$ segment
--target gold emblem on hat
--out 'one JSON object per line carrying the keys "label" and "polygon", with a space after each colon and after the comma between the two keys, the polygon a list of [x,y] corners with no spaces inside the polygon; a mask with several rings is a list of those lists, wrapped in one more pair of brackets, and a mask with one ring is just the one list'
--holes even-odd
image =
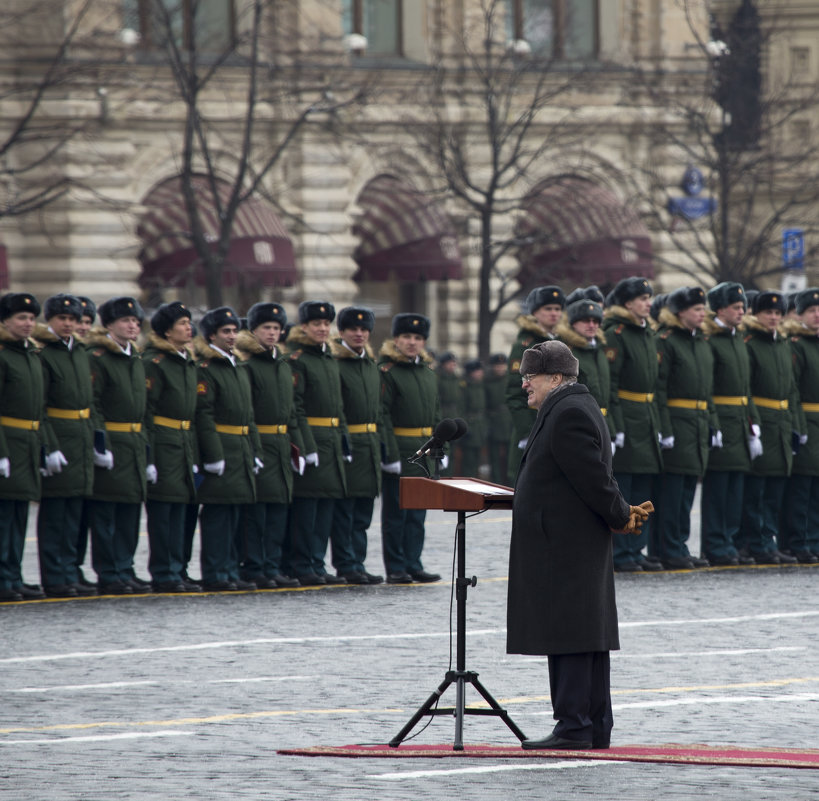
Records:
{"label": "gold emblem on hat", "polygon": [[31,303],[31,299],[27,297],[23,299],[26,304],[30,304]]}
{"label": "gold emblem on hat", "polygon": [[65,300],[64,301],[64,306],[66,306],[70,305],[70,301],[67,299]]}
{"label": "gold emblem on hat", "polygon": [[228,311],[225,312],[227,313],[225,313],[227,317],[231,317],[232,316],[232,312]]}
{"label": "gold emblem on hat", "polygon": [[358,312],[357,319],[362,320],[363,320],[363,314]]}
{"label": "gold emblem on hat", "polygon": [[420,322],[417,318],[412,321],[412,325],[416,326],[420,324]]}
{"label": "gold emblem on hat", "polygon": [[552,294],[553,297],[558,297],[558,293],[557,291],[553,291]]}
{"label": "gold emblem on hat", "polygon": [[778,298],[775,294],[772,298],[772,302],[778,302]]}
{"label": "gold emblem on hat", "polygon": [[321,311],[319,312],[325,312],[325,307],[322,305],[319,310]]}
{"label": "gold emblem on hat", "polygon": [[129,307],[127,308],[133,308],[133,304],[132,302],[128,302],[127,306]]}

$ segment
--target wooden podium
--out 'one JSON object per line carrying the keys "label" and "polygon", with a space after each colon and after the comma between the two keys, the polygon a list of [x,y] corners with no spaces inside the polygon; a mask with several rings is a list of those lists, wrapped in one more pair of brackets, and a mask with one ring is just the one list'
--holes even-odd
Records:
{"label": "wooden podium", "polygon": [[[438,509],[457,512],[458,520],[456,531],[457,553],[457,574],[455,580],[457,614],[456,637],[456,670],[447,670],[444,680],[395,737],[388,744],[397,748],[409,733],[424,716],[455,715],[455,735],[453,751],[463,750],[463,722],[465,714],[498,716],[522,742],[526,737],[496,700],[478,680],[478,673],[466,670],[465,640],[466,632],[466,603],[468,586],[476,587],[477,577],[465,578],[465,565],[466,512],[478,512],[489,509],[511,509],[515,491],[511,488],[472,478],[455,478],[433,479],[414,477],[400,478],[399,488],[400,506],[407,509]],[[465,688],[467,683],[472,685],[488,704],[489,708],[465,708]],[[451,684],[456,686],[456,707],[439,708],[436,703]]]}

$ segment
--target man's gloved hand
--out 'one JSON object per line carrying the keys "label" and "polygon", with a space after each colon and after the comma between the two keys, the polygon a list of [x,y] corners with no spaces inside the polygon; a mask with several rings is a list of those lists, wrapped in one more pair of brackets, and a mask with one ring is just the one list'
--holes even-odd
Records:
{"label": "man's gloved hand", "polygon": [[752,436],[748,438],[748,444],[750,456],[752,460],[757,458],[763,454],[763,447],[761,439],[759,436]]}
{"label": "man's gloved hand", "polygon": [[216,462],[203,464],[203,469],[208,472],[217,476],[223,476],[225,469],[225,460],[223,459]]}
{"label": "man's gloved hand", "polygon": [[352,463],[353,459],[353,458],[352,454],[343,454],[343,459],[345,463]]}
{"label": "man's gloved hand", "polygon": [[101,468],[112,470],[114,466],[114,462],[113,453],[109,450],[105,450],[104,453],[100,453],[94,449],[93,459],[94,465]]}
{"label": "man's gloved hand", "polygon": [[400,475],[401,471],[401,462],[399,461],[389,463],[381,463],[381,468],[383,472]]}
{"label": "man's gloved hand", "polygon": [[5,458],[0,459],[0,477],[6,478],[10,478],[10,459],[7,457],[3,457]]}
{"label": "man's gloved hand", "polygon": [[660,444],[662,449],[674,449],[675,439],[674,435],[663,437],[660,434]]}
{"label": "man's gloved hand", "polygon": [[522,439],[518,442],[518,446],[517,446],[520,450],[524,450],[525,449],[528,442],[528,437],[523,439]]}
{"label": "man's gloved hand", "polygon": [[448,454],[444,454],[440,460],[440,470],[446,470],[449,464],[449,458]]}
{"label": "man's gloved hand", "polygon": [[716,430],[711,436],[711,448],[723,448],[723,435],[721,430]]}
{"label": "man's gloved hand", "polygon": [[614,445],[618,448],[623,448],[625,443],[625,432],[617,432],[614,441]]}
{"label": "man's gloved hand", "polygon": [[62,472],[62,468],[68,464],[68,461],[64,455],[59,449],[46,455],[45,459],[46,465],[46,475],[51,476]]}
{"label": "man's gloved hand", "polygon": [[156,466],[154,464],[146,465],[146,480],[150,483],[155,485],[158,481],[158,474]]}
{"label": "man's gloved hand", "polygon": [[313,452],[306,455],[305,458],[306,464],[318,467],[319,463],[319,457],[317,452]]}
{"label": "man's gloved hand", "polygon": [[636,506],[630,505],[629,510],[629,517],[628,521],[622,530],[622,533],[638,535],[641,533],[642,526],[645,521],[654,510],[653,505],[651,501],[646,501]]}
{"label": "man's gloved hand", "polygon": [[612,456],[614,456],[617,448],[616,444],[613,440],[610,444],[611,444],[611,452]]}
{"label": "man's gloved hand", "polygon": [[254,457],[254,464],[253,471],[255,475],[258,475],[261,470],[263,469],[264,465],[263,461],[258,457]]}
{"label": "man's gloved hand", "polygon": [[305,457],[298,455],[298,461],[291,459],[291,466],[294,471],[300,475],[304,474],[306,463]]}

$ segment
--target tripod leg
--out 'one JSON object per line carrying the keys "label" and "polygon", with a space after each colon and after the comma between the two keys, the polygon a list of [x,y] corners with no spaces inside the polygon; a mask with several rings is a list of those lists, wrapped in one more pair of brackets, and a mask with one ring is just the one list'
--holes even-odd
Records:
{"label": "tripod leg", "polygon": [[448,676],[429,697],[425,703],[420,707],[398,734],[389,743],[389,747],[398,747],[409,733],[421,719],[424,715],[431,714],[430,711],[437,701],[454,680]]}
{"label": "tripod leg", "polygon": [[455,736],[453,746],[453,750],[458,751],[463,751],[463,729],[465,702],[465,680],[463,676],[459,676],[456,681],[455,729]]}
{"label": "tripod leg", "polygon": [[476,674],[473,673],[469,679],[478,692],[520,741],[526,740],[527,738],[510,717],[507,712],[497,701],[481,683],[478,679]]}

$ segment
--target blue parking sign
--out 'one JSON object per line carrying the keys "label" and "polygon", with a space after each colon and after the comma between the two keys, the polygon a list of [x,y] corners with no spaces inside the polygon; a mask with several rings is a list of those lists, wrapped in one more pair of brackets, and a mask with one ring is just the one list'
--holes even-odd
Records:
{"label": "blue parking sign", "polygon": [[804,229],[791,228],[783,230],[783,239],[782,243],[783,251],[783,268],[791,270],[804,270]]}

